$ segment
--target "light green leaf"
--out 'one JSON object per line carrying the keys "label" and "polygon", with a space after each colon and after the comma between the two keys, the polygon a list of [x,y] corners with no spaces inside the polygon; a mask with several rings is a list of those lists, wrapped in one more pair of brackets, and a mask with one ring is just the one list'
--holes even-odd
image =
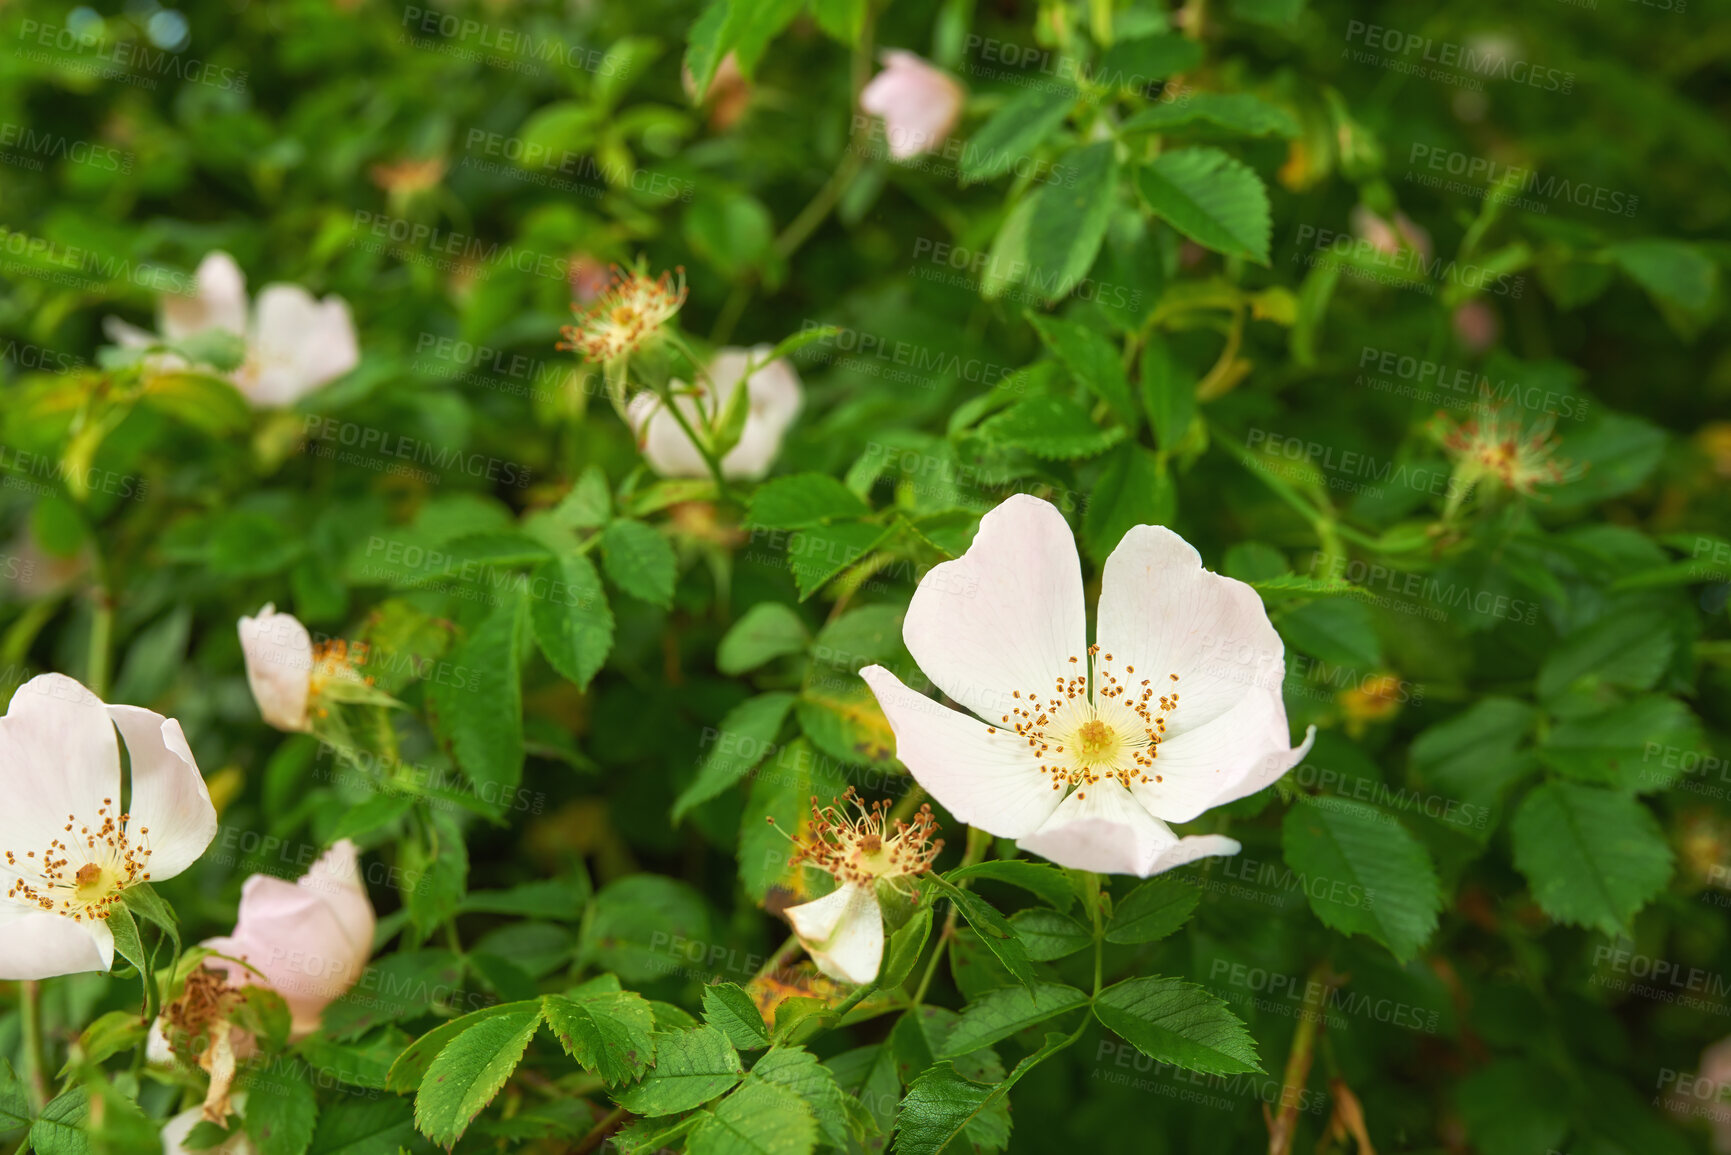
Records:
{"label": "light green leaf", "polygon": [[1511,823],[1514,863],[1526,877],[1540,906],[1556,921],[1600,930],[1612,936],[1625,932],[1636,912],[1663,889],[1672,871],[1673,854],[1658,823],[1648,808],[1627,794],[1572,782],[1554,781],[1535,788],[1522,803]]}
{"label": "light green leaf", "polygon": [[[432,680],[427,691],[434,708],[436,730],[449,745],[457,764],[478,787],[515,787],[521,780],[524,752],[518,637],[524,610],[523,599],[510,595],[452,652],[451,665],[466,672],[466,676]],[[538,612],[543,602],[537,599],[534,604]]]}
{"label": "light green leaf", "polygon": [[1089,996],[1081,991],[1063,984],[1040,982],[1030,987],[1012,986],[990,991],[963,1011],[959,1022],[946,1041],[937,1057],[951,1059],[968,1054],[1056,1016],[1089,1005]]}
{"label": "light green leaf", "polygon": [[664,536],[643,522],[627,519],[618,519],[609,523],[602,532],[601,547],[604,565],[609,579],[628,594],[663,608],[670,607],[677,578],[677,559],[672,547]]}
{"label": "light green leaf", "polygon": [[748,525],[776,529],[798,529],[862,517],[870,513],[870,508],[857,496],[834,478],[823,474],[805,473],[772,480],[761,486],[752,497],[746,520]]}
{"label": "light green leaf", "polygon": [[1051,303],[1069,294],[1092,267],[1105,235],[1116,193],[1118,174],[1115,147],[1112,141],[1099,141],[1065,154],[1061,163],[1074,172],[1074,181],[1045,184],[1033,195],[1034,205],[1027,227],[1026,250],[1029,267],[1024,278],[1040,298]]}
{"label": "light green leaf", "polygon": [[1138,943],[1155,941],[1173,933],[1186,923],[1200,902],[1201,890],[1192,880],[1179,875],[1167,874],[1149,880],[1135,889],[1116,905],[1105,933],[1106,940],[1116,943]]}
{"label": "light green leaf", "polygon": [[705,986],[702,997],[705,1022],[722,1032],[738,1050],[760,1050],[769,1045],[769,1032],[760,1012],[749,994],[735,983],[725,982]]}
{"label": "light green leaf", "polygon": [[737,783],[774,748],[774,741],[797,696],[784,691],[775,691],[748,699],[733,708],[710,737],[711,743],[693,781],[680,793],[673,806],[672,817],[676,823],[693,807],[719,795]]}
{"label": "light green leaf", "polygon": [[735,1050],[722,1032],[713,1027],[705,1026],[661,1036],[657,1040],[655,1065],[641,1081],[615,1096],[619,1105],[636,1114],[653,1117],[673,1114],[700,1106],[726,1092],[744,1077],[744,1069]]}
{"label": "light green leaf", "polygon": [[614,618],[598,574],[587,557],[573,553],[543,562],[534,572],[534,587],[543,593],[532,600],[531,615],[536,643],[555,671],[585,690],[613,648]]}
{"label": "light green leaf", "polygon": [[1296,874],[1312,910],[1325,925],[1345,933],[1363,933],[1386,946],[1402,962],[1413,956],[1434,931],[1443,902],[1436,874],[1427,849],[1389,815],[1365,803],[1330,797],[1316,803],[1295,804],[1283,821],[1283,849],[1286,862]]}
{"label": "light green leaf", "polygon": [[1246,165],[1216,148],[1186,148],[1163,153],[1138,172],[1138,187],[1151,209],[1185,236],[1207,248],[1268,265],[1273,222],[1267,192],[1260,177]]}
{"label": "light green leaf", "polygon": [[451,1040],[431,1063],[415,1097],[415,1120],[419,1130],[440,1145],[450,1148],[498,1093],[517,1066],[541,1021],[541,1008],[537,1004],[530,1009],[510,1011],[479,1020]]}
{"label": "light green leaf", "polygon": [[809,1155],[817,1146],[818,1129],[810,1107],[792,1090],[767,1082],[751,1082],[715,1106],[712,1111],[701,1118],[691,1132],[686,1148],[688,1155]]}
{"label": "light green leaf", "polygon": [[1105,989],[1094,999],[1094,1014],[1105,1025],[1155,1061],[1219,1076],[1262,1072],[1254,1042],[1245,1027],[1224,1002],[1201,987],[1175,978],[1149,977],[1129,979]]}
{"label": "light green leaf", "polygon": [[1031,158],[1033,151],[1064,122],[1078,95],[1073,87],[1063,84],[1029,87],[1001,106],[969,140],[958,161],[958,171],[964,185],[988,180],[1010,171],[1021,161]]}
{"label": "light green leaf", "polygon": [[585,1069],[593,1071],[609,1084],[617,1084],[640,1076],[654,1055],[653,1014],[647,1001],[633,991],[599,991],[576,996],[548,995],[543,1000],[544,1019],[567,1052]]}

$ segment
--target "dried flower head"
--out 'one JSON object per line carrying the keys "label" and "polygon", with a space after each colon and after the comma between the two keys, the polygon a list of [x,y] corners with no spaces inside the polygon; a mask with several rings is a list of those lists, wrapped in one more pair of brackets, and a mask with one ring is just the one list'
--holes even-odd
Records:
{"label": "dried flower head", "polygon": [[911,823],[887,818],[890,804],[887,800],[867,805],[852,787],[847,788],[841,800],[858,814],[833,805],[820,808],[816,797],[811,798],[812,816],[809,832],[795,839],[795,861],[812,865],[834,876],[839,882],[870,885],[879,880],[892,881],[926,872],[945,843],[931,838],[937,826],[929,804],[922,805]]}
{"label": "dried flower head", "polygon": [[1525,495],[1533,493],[1538,485],[1558,485],[1581,475],[1584,468],[1553,457],[1558,440],[1552,435],[1556,415],[1545,414],[1527,428],[1519,416],[1510,415],[1500,408],[1488,409],[1460,424],[1444,429],[1443,447],[1458,460],[1461,479],[1471,484],[1485,478],[1508,490]]}
{"label": "dried flower head", "polygon": [[577,323],[563,327],[561,349],[575,350],[589,361],[605,364],[639,350],[679,310],[688,295],[682,266],[653,279],[641,270],[624,271],[616,266],[612,270],[612,280],[606,292],[587,306],[572,305]]}

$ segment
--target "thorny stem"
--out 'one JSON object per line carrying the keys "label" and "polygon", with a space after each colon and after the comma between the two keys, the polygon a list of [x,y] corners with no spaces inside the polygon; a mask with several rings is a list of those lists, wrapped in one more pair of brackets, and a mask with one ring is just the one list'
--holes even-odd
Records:
{"label": "thorny stem", "polygon": [[609,1137],[622,1126],[628,1113],[624,1107],[616,1107],[595,1125],[573,1149],[573,1155],[587,1155],[602,1147]]}
{"label": "thorny stem", "polygon": [[[1317,1033],[1322,1017],[1321,1009],[1307,1008],[1306,1013],[1302,1014],[1290,1049],[1281,1091],[1279,1115],[1267,1120],[1270,1134],[1268,1155],[1289,1155],[1295,1135],[1300,1104],[1309,1076]],[[1308,977],[1307,990],[1324,989],[1330,982],[1330,966],[1325,958],[1314,965]]]}

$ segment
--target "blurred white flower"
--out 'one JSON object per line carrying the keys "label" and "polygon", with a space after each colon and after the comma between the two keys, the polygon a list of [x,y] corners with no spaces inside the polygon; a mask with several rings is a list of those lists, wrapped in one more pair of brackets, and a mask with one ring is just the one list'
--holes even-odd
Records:
{"label": "blurred white flower", "polygon": [[883,920],[876,889],[880,882],[899,889],[904,879],[926,872],[944,842],[930,838],[937,828],[929,806],[922,806],[912,823],[897,821],[890,827],[887,801],[866,806],[850,786],[843,799],[857,811],[857,817],[837,807],[818,808],[815,798],[809,831],[795,840],[794,862],[805,862],[830,874],[841,885],[820,899],[788,908],[785,913],[801,942],[821,972],[841,981],[864,985],[877,977],[884,944]]}
{"label": "blurred white flower", "polygon": [[[729,479],[758,479],[767,473],[779,452],[786,431],[802,407],[803,391],[799,377],[789,361],[779,359],[757,367],[746,383],[749,408],[740,441],[721,459],[722,474]],[[648,465],[664,477],[708,477],[703,458],[657,393],[645,391],[633,397],[626,415]],[[707,369],[708,382],[694,388],[676,379],[670,386],[682,414],[700,432],[709,427],[723,411],[751,361],[766,356],[772,347],[760,345],[750,349],[729,347],[718,350]]]}
{"label": "blurred white flower", "polygon": [[884,67],[860,92],[860,106],[864,112],[883,118],[890,156],[902,161],[939,148],[960,118],[965,92],[959,82],[912,52],[891,49],[883,54]]}
{"label": "blurred white flower", "polygon": [[1396,211],[1391,223],[1361,203],[1352,210],[1351,221],[1354,232],[1380,252],[1393,256],[1405,248],[1416,252],[1424,262],[1428,263],[1432,254],[1432,243],[1428,231],[1415,223],[1403,213]]}
{"label": "blurred white flower", "polygon": [[[242,337],[246,347],[245,362],[227,376],[256,407],[283,407],[350,371],[360,362],[357,337],[347,303],[332,294],[320,302],[299,285],[269,284],[260,292],[249,318],[244,274],[230,255],[216,250],[205,257],[195,272],[195,292],[189,297],[166,295],[159,300],[159,327],[162,340],[180,340],[216,328]],[[109,335],[123,346],[138,347],[156,343],[158,338],[112,317],[104,324]],[[170,355],[155,359],[158,369],[182,367],[182,359]]]}
{"label": "blurred white flower", "polygon": [[[143,708],[105,704],[73,678],[46,673],[18,688],[0,725],[0,789],[8,803],[0,812],[0,845],[7,888],[0,912],[0,979],[34,979],[112,968],[114,941],[106,920],[126,889],[139,883],[173,878],[199,857],[214,836],[218,817],[179,723]],[[125,742],[130,780],[123,785],[116,731]]]}
{"label": "blurred white flower", "polygon": [[1283,646],[1253,588],[1204,569],[1196,551],[1168,528],[1138,525],[1128,532],[1106,562],[1098,610],[1097,645],[1088,647],[1080,563],[1069,527],[1053,505],[1019,494],[987,514],[965,556],[932,569],[917,588],[904,624],[904,641],[924,674],[983,722],[912,691],[881,666],[862,669],[896,735],[898,755],[927,792],[959,819],[1067,867],[1147,877],[1204,856],[1236,854],[1240,844],[1219,834],[1179,838],[1169,826],[1264,788],[1302,759],[1315,735],[1292,749],[1282,696]]}
{"label": "blurred white flower", "polygon": [[[171,1117],[163,1126],[161,1138],[164,1155],[256,1155],[256,1148],[236,1121],[230,1138],[214,1147],[195,1150],[186,1146],[186,1141],[192,1131],[205,1117],[204,1111],[197,1106]],[[244,1093],[234,1095],[234,1107],[239,1110],[244,1104]]]}

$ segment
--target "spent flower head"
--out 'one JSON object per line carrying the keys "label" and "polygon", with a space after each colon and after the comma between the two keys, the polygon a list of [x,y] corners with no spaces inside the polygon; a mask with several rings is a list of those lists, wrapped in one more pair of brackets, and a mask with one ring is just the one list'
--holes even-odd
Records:
{"label": "spent flower head", "polygon": [[926,872],[945,843],[931,838],[937,827],[929,804],[923,804],[912,822],[888,819],[890,804],[886,799],[867,805],[851,786],[842,797],[843,806],[819,806],[817,797],[811,798],[812,816],[809,832],[795,838],[795,861],[812,865],[835,877],[838,882],[871,885],[882,879],[901,889],[898,880]]}
{"label": "spent flower head", "polygon": [[1531,495],[1539,485],[1558,485],[1582,475],[1584,467],[1554,457],[1557,441],[1552,432],[1556,415],[1547,413],[1528,426],[1518,415],[1510,415],[1500,408],[1490,408],[1456,425],[1441,417],[1443,447],[1457,461],[1456,472],[1465,489],[1482,480],[1523,495]]}
{"label": "spent flower head", "polygon": [[682,266],[652,279],[641,268],[627,272],[614,265],[611,283],[602,295],[585,306],[572,305],[577,323],[563,327],[561,349],[575,350],[587,360],[605,365],[642,349],[679,310],[688,295]]}

